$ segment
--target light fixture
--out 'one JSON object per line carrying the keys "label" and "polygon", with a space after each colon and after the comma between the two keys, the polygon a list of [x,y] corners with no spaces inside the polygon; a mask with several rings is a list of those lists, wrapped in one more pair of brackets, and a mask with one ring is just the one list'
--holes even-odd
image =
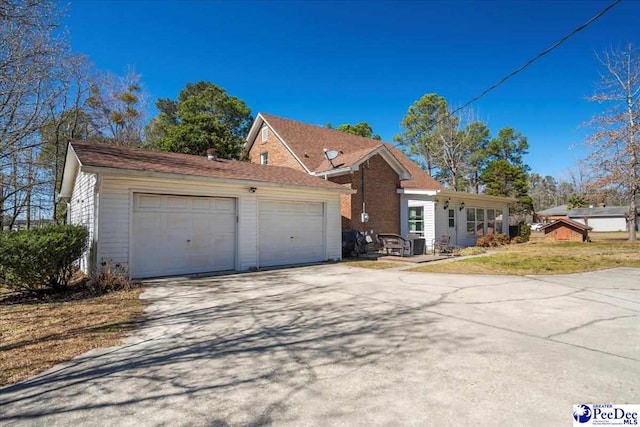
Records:
{"label": "light fixture", "polygon": [[250,187],[249,190],[250,193],[255,193],[257,189],[257,187]]}
{"label": "light fixture", "polygon": [[444,210],[447,210],[449,206],[449,200],[446,200],[444,204]]}
{"label": "light fixture", "polygon": [[463,210],[465,206],[465,202],[462,202],[459,207],[460,212],[461,211]]}

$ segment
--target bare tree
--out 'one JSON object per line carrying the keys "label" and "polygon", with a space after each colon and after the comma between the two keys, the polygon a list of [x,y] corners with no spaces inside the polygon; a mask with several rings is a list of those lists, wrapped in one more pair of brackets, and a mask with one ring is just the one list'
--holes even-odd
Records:
{"label": "bare tree", "polygon": [[640,53],[629,43],[625,48],[606,52],[598,58],[604,68],[598,90],[589,100],[611,106],[603,114],[593,117],[591,123],[596,129],[587,142],[591,152],[587,159],[596,175],[590,186],[600,189],[614,188],[623,191],[627,196],[629,207],[627,221],[630,241],[636,241],[638,202],[640,192]]}
{"label": "bare tree", "polygon": [[93,133],[96,127],[86,110],[86,104],[90,93],[91,79],[91,64],[84,56],[72,56],[64,63],[63,76],[59,83],[64,88],[62,96],[55,103],[48,106],[50,119],[39,131],[40,139],[42,145],[38,157],[38,162],[48,175],[49,187],[47,199],[51,200],[53,204],[52,220],[60,219],[57,212],[58,206],[56,195],[60,188],[67,144],[74,139],[87,139],[98,135]]}
{"label": "bare tree", "polygon": [[144,125],[143,121],[146,109],[146,94],[142,87],[140,74],[135,73],[132,68],[123,76],[119,76],[109,73],[96,79],[91,86],[88,101],[89,112],[93,121],[97,126],[97,130],[103,135],[103,139],[119,145],[132,145],[137,146],[142,144]]}
{"label": "bare tree", "polygon": [[68,45],[64,35],[57,32],[60,13],[54,2],[43,0],[1,0],[0,5],[0,182],[2,186],[0,193],[0,216],[9,210],[12,223],[24,207],[29,195],[34,194],[30,187],[37,182],[37,172],[31,162],[40,144],[39,138],[35,137],[38,131],[49,118],[49,106],[55,104],[64,90],[59,84],[61,66],[68,55]]}

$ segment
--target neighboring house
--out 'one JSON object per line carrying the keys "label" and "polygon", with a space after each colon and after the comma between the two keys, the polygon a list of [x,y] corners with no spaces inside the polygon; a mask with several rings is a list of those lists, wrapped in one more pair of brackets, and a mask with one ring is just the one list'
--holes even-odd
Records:
{"label": "neighboring house", "polygon": [[544,226],[541,230],[544,234],[546,241],[562,241],[583,242],[588,241],[588,231],[592,230],[592,228],[581,223],[565,218],[560,218],[551,223]]}
{"label": "neighboring house", "polygon": [[[571,209],[567,214],[568,218],[575,221],[592,227],[593,231],[599,232],[628,231],[627,221],[626,217],[629,211],[629,207],[625,206],[597,206],[599,207],[579,208]],[[640,215],[637,217],[640,219]]]}
{"label": "neighboring house", "polygon": [[537,212],[536,215],[540,221],[545,222],[551,222],[558,219],[567,218],[568,206],[564,204]]}
{"label": "neighboring house", "polygon": [[357,192],[343,194],[341,208],[343,229],[356,229],[374,233],[394,233],[406,236],[413,234],[425,238],[428,244],[439,235],[447,234],[451,236],[451,242],[457,246],[467,246],[474,245],[478,237],[494,233],[507,232],[509,205],[516,199],[451,191],[447,190],[391,144],[266,114],[258,113],[247,138],[246,150],[251,161],[260,164],[286,166],[308,174],[326,179]]}
{"label": "neighboring house", "polygon": [[146,150],[112,145],[76,141],[69,144],[63,174],[61,196],[70,198],[68,209],[69,223],[85,225],[90,231],[91,249],[82,259],[81,266],[85,272],[97,264],[110,260],[128,267],[130,276],[136,278],[232,270],[240,271],[263,267],[341,259],[340,195],[352,192],[336,184],[289,168],[257,165],[252,163]]}
{"label": "neighboring house", "polygon": [[550,222],[560,219],[568,219],[588,225],[596,232],[624,231],[628,231],[626,215],[628,214],[629,208],[625,206],[608,206],[600,205],[596,207],[592,206],[588,208],[578,208],[568,209],[568,205],[562,205],[544,210],[537,213],[538,218],[545,222]]}

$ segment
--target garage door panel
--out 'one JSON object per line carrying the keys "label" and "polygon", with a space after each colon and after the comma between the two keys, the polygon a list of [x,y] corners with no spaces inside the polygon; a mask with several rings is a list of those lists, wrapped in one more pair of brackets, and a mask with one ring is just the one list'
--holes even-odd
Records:
{"label": "garage door panel", "polygon": [[259,265],[264,266],[272,266],[321,261],[325,259],[324,228],[324,208],[322,203],[310,202],[309,203],[284,201],[262,201],[259,205]]}
{"label": "garage door panel", "polygon": [[150,209],[157,209],[161,208],[162,200],[160,197],[153,195],[139,195],[137,201],[137,206],[139,210]]}
{"label": "garage door panel", "polygon": [[231,270],[235,268],[235,249],[236,239],[235,220],[236,216],[234,199],[223,199],[185,196],[147,195],[134,195],[132,262],[132,272],[135,277],[149,277],[165,275],[185,274],[214,271]]}

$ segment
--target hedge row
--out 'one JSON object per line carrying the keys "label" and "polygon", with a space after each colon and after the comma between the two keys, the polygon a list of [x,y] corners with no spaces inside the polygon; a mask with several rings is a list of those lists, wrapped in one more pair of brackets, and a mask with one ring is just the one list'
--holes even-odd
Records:
{"label": "hedge row", "polygon": [[6,231],[0,232],[0,285],[16,290],[25,291],[33,291],[46,288],[61,290],[67,287],[75,269],[75,263],[89,247],[88,232],[85,227],[69,225],[54,225],[43,228],[17,231]]}

